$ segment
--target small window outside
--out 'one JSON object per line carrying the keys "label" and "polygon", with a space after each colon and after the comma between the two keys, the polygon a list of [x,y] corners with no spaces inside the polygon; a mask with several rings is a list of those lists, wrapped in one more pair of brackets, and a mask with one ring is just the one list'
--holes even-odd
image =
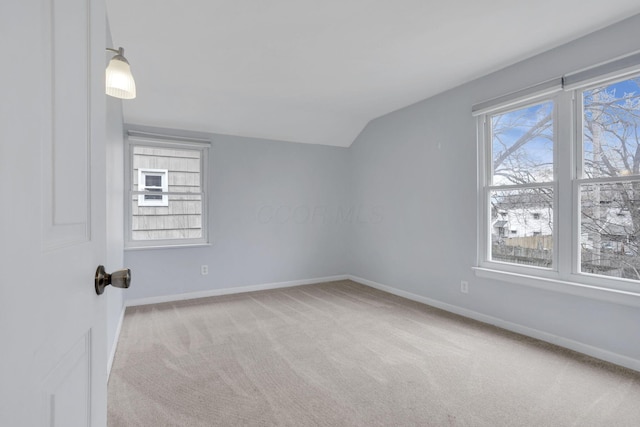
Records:
{"label": "small window outside", "polygon": [[138,169],[138,190],[144,192],[138,199],[138,206],[168,206],[168,196],[162,193],[168,192],[168,170],[152,169]]}

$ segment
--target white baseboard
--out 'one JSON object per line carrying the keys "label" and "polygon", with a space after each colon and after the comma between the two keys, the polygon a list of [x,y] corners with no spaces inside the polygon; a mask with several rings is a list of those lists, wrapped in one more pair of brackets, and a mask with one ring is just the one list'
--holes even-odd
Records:
{"label": "white baseboard", "polygon": [[326,277],[264,284],[243,286],[194,292],[154,297],[125,300],[125,306],[128,307],[178,301],[201,298],[249,292],[282,288],[343,280],[347,280],[351,276],[345,275],[327,276]]}
{"label": "white baseboard", "polygon": [[527,336],[566,348],[618,365],[626,367],[640,372],[640,360],[629,357],[563,337],[511,322],[474,311],[415,294],[366,279],[351,275],[347,277],[353,281],[364,285],[431,306],[456,314]]}
{"label": "white baseboard", "polygon": [[123,305],[121,312],[118,323],[116,329],[114,338],[111,344],[111,349],[108,360],[107,371],[107,381],[110,375],[111,369],[113,364],[121,330],[123,323],[125,312],[126,307]]}

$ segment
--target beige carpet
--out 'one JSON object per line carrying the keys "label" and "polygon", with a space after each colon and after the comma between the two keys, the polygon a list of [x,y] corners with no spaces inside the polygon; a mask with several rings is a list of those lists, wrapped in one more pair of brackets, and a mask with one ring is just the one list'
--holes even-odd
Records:
{"label": "beige carpet", "polygon": [[463,318],[348,281],[131,308],[127,310],[109,384],[109,426],[581,426],[640,426],[640,374],[544,343]]}

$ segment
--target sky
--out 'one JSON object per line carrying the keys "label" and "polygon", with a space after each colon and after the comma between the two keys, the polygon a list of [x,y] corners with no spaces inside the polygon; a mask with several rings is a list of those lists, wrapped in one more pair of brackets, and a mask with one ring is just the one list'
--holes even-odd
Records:
{"label": "sky", "polygon": [[[542,134],[531,139],[517,150],[512,153],[499,164],[495,164],[500,155],[515,144],[518,139],[532,129],[543,118],[553,111],[554,105],[553,100],[491,116],[492,132],[492,156],[495,168],[493,181],[494,185],[514,184],[514,180],[504,176],[505,174],[518,178],[517,182],[543,182],[553,180],[553,125],[549,126]],[[631,172],[623,164],[621,155],[622,141],[617,137],[627,132],[623,139],[628,147],[627,163],[633,164],[632,156],[639,144],[636,138],[640,133],[640,78],[636,77],[604,86],[604,92],[613,98],[613,107],[607,110],[608,115],[602,122],[606,123],[600,145],[602,152],[617,169],[615,176],[627,175]],[[585,122],[583,130],[583,139],[585,171],[588,177],[611,176],[589,167],[594,156],[591,132]],[[586,120],[593,118],[593,93],[602,87],[584,91],[583,100]],[[619,107],[626,105],[632,107],[638,114],[634,116],[624,113]],[[625,123],[629,126],[624,130],[620,123]]]}
{"label": "sky", "polygon": [[[553,160],[553,125],[551,125],[538,136],[531,139],[511,154],[500,164],[495,166],[494,184],[504,184],[513,183],[498,175],[507,168],[511,169],[509,173],[522,176],[522,171],[529,171],[528,176],[523,178],[528,182],[534,182],[547,181],[552,179],[549,175],[552,170]],[[533,128],[539,121],[553,112],[554,105],[553,101],[547,101],[543,103],[492,116],[492,157],[494,161],[507,149],[513,146],[519,139]]]}

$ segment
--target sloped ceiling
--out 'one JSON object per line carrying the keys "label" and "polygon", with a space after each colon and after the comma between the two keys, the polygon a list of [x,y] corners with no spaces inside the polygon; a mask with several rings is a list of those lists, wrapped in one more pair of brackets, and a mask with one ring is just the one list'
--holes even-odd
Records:
{"label": "sloped ceiling", "polygon": [[640,12],[639,0],[547,0],[525,1],[503,0],[455,0],[438,2],[423,0],[107,0],[108,15],[115,46],[123,46],[136,78],[138,98],[124,102],[125,120],[130,123],[343,147],[349,146],[370,120],[559,45]]}

